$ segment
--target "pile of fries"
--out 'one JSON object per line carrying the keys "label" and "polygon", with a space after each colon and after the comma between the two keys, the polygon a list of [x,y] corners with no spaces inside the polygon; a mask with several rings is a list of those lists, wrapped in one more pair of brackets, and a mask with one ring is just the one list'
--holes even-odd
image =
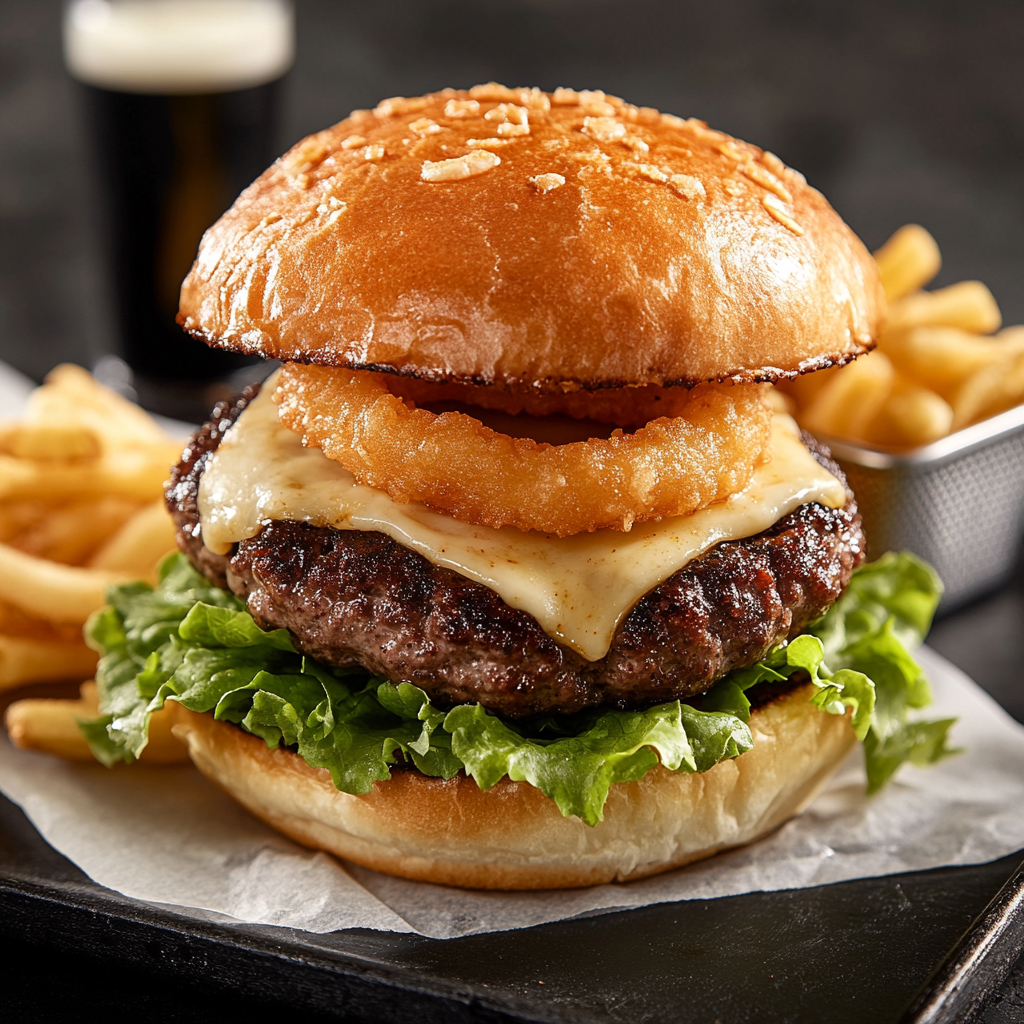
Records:
{"label": "pile of fries", "polygon": [[[181,449],[146,412],[96,382],[88,372],[71,364],[57,367],[30,397],[25,418],[0,426],[0,692],[35,683],[80,680],[93,674],[97,655],[84,644],[81,630],[88,616],[103,605],[106,588],[116,579],[153,578],[159,558],[174,548],[174,528],[162,502],[163,484]],[[6,726],[16,745],[45,750],[68,757],[91,758],[88,747],[77,727],[77,718],[97,715],[95,684],[83,683],[78,700],[21,700],[9,707]]]}
{"label": "pile of fries", "polygon": [[902,450],[920,447],[1024,402],[1024,325],[999,330],[1002,316],[989,289],[979,281],[966,281],[930,292],[921,290],[938,272],[942,260],[935,239],[919,225],[906,225],[875,254],[889,306],[889,320],[875,351],[846,366],[808,375],[781,388],[794,403],[796,417],[804,428],[824,438],[835,438],[884,449]]}

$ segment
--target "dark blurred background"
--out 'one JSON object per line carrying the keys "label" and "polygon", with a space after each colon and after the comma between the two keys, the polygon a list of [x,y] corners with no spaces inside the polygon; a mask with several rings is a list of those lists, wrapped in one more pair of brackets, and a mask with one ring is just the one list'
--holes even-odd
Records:
{"label": "dark blurred background", "polygon": [[[977,277],[992,287],[1008,323],[1024,321],[1024,92],[1020,56],[1024,49],[1024,4],[1007,0],[847,0],[721,0],[696,4],[688,0],[297,0],[298,57],[287,85],[279,148],[382,98],[496,79],[507,84],[601,88],[640,104],[694,117],[771,149],[805,173],[873,249],[903,222],[918,221],[935,234],[946,260],[939,283]],[[0,357],[37,379],[60,360],[91,364],[112,347],[109,291],[97,255],[98,219],[80,118],[80,97],[61,65],[59,0],[4,0],[0,5]]]}

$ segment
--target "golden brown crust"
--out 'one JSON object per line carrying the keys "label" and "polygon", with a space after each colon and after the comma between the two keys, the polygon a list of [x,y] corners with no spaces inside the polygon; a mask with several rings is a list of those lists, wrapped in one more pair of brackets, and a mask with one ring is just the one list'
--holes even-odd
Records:
{"label": "golden brown crust", "polygon": [[875,262],[820,194],[771,154],[706,127],[596,93],[544,93],[486,86],[384,103],[304,140],[265,172],[205,236],[196,262],[182,288],[180,322],[191,332],[216,346],[287,360],[379,370],[437,381],[455,381],[543,393],[643,384],[688,384],[711,379],[773,380],[847,361],[872,347],[884,305]]}
{"label": "golden brown crust", "polygon": [[574,887],[646,877],[758,839],[804,808],[856,741],[847,718],[825,714],[809,703],[810,685],[789,692],[752,714],[753,749],[702,774],[679,774],[657,767],[640,781],[612,786],[603,821],[592,829],[576,818],[563,818],[554,802],[529,785],[505,779],[485,793],[465,775],[446,780],[428,778],[414,771],[396,771],[390,781],[375,784],[371,793],[358,797],[336,791],[326,770],[310,768],[297,754],[267,744],[234,726],[175,706],[174,734],[186,742],[197,767],[260,818],[301,843],[384,872],[418,880],[481,889],[534,889]]}

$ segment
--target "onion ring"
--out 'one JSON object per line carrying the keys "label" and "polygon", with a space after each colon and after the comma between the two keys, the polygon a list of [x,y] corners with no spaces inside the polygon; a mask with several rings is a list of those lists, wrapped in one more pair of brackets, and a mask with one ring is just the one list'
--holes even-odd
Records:
{"label": "onion ring", "polygon": [[393,394],[385,374],[287,363],[280,372],[275,396],[281,421],[354,475],[358,482],[385,492],[395,501],[420,503],[462,521],[492,527],[513,526],[563,537],[604,528],[628,531],[635,522],[688,514],[743,489],[768,444],[772,414],[761,386],[703,384],[688,392],[681,416],[657,418],[630,435],[617,430],[609,437],[555,446],[495,432],[468,414],[457,412],[435,414]]}

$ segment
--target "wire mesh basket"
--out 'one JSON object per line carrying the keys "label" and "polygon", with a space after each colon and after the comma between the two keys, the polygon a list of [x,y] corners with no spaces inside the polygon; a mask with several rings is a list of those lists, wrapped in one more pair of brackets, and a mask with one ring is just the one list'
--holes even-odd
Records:
{"label": "wire mesh basket", "polygon": [[847,475],[863,515],[869,557],[875,559],[887,550],[910,550],[934,565],[946,586],[941,608],[946,611],[1000,585],[1012,573],[1024,529],[1024,406],[1020,406],[924,447],[897,454],[860,447],[846,442],[823,438]]}

